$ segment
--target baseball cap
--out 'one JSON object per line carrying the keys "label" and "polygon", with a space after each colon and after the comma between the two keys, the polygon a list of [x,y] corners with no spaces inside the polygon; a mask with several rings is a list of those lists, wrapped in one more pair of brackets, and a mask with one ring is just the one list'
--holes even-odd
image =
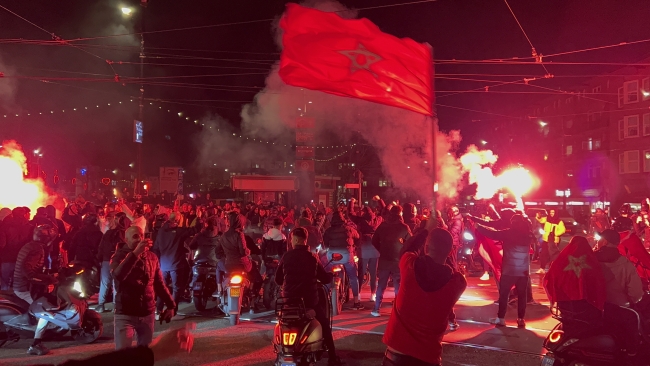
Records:
{"label": "baseball cap", "polygon": [[599,233],[599,235],[609,243],[614,245],[618,245],[620,242],[620,237],[618,232],[612,229],[606,229]]}

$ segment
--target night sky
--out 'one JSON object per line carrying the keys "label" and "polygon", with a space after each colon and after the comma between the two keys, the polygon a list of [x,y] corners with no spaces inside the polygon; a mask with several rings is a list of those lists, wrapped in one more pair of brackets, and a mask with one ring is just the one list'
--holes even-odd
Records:
{"label": "night sky", "polygon": [[[138,1],[32,1],[0,1],[1,5],[25,18],[33,25],[0,8],[0,71],[6,75],[0,79],[0,139],[16,139],[29,151],[42,148],[44,169],[58,169],[64,174],[83,164],[125,169],[135,160],[135,148],[132,142],[132,121],[137,115],[138,85],[128,78],[139,77],[139,67],[133,64],[139,61],[139,36],[102,37],[140,31]],[[280,58],[273,38],[272,19],[280,17],[287,2],[278,0],[196,1],[150,0],[145,21],[145,43],[147,58],[145,69],[145,97],[163,101],[147,100],[145,111],[145,160],[149,165],[145,172],[155,173],[158,166],[193,166],[196,153],[193,143],[202,128],[192,122],[207,115],[220,115],[238,128],[241,108],[261,90],[271,65]],[[532,49],[503,0],[449,0],[363,10],[364,8],[408,2],[401,0],[342,0],[345,6],[359,10],[359,16],[369,18],[385,32],[432,44],[436,60],[480,60],[519,57],[529,61]],[[510,4],[537,51],[545,55],[650,38],[650,3],[646,0],[509,0]],[[493,84],[484,80],[507,82],[546,74],[541,65],[499,65],[443,63],[436,65],[436,88],[441,129],[461,129],[465,142],[476,142],[499,121],[526,113],[519,107],[553,95],[545,94],[464,93],[447,96],[452,91],[471,90]],[[623,63],[636,62],[650,54],[650,42],[641,44],[555,57],[553,61],[594,63],[599,62]],[[549,65],[548,70],[555,78],[534,82],[544,87],[565,88],[578,84],[589,75],[615,70],[615,66],[591,65]],[[540,91],[524,85],[511,85],[491,89],[510,92]],[[64,40],[84,38],[88,40],[57,44],[38,42],[53,40],[52,33]],[[131,5],[136,11],[125,18],[119,8]],[[198,29],[166,30],[215,25]],[[464,109],[494,113],[504,116],[469,111]]]}

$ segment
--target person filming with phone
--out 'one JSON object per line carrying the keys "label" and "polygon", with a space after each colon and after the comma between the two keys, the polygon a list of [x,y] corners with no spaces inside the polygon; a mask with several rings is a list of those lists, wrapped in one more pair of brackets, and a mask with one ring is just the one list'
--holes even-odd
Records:
{"label": "person filming with phone", "polygon": [[163,279],[158,258],[155,254],[149,251],[152,245],[151,240],[145,238],[141,227],[131,226],[125,232],[125,245],[118,245],[119,249],[115,253],[111,259],[110,266],[116,292],[115,299],[115,345],[117,350],[131,347],[134,335],[137,335],[137,346],[147,346],[152,342],[154,329],[156,302],[156,296],[160,297],[166,305],[166,310],[160,315],[160,320],[169,322],[174,315],[175,303]]}

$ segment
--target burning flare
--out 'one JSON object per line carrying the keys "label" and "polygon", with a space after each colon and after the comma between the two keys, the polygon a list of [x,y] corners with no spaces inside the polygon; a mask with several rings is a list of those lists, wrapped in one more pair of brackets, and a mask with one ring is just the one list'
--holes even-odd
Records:
{"label": "burning flare", "polygon": [[496,177],[493,173],[491,167],[497,161],[498,157],[489,150],[479,150],[476,146],[471,145],[466,152],[460,159],[463,171],[468,173],[469,183],[477,185],[477,192],[474,199],[487,199],[492,198],[500,189],[508,189],[514,195],[517,202],[521,202],[521,197],[527,193],[533,188],[535,181],[533,177],[529,171],[522,167],[512,168],[504,171]]}
{"label": "burning flare", "polygon": [[47,205],[52,200],[46,189],[43,182],[40,178],[35,180],[25,178],[24,176],[27,172],[26,158],[20,145],[15,141],[5,141],[0,150],[0,208],[6,207],[12,209],[16,207],[29,207],[33,215],[38,208]]}

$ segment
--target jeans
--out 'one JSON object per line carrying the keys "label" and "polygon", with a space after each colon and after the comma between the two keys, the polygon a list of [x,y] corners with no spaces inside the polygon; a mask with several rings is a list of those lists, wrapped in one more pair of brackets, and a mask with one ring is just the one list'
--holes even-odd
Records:
{"label": "jeans", "polygon": [[[35,332],[34,339],[42,339],[46,329],[48,322],[46,319],[39,318]],[[30,291],[21,292],[19,291],[14,291],[14,294],[31,305],[34,300],[31,295]]]}
{"label": "jeans", "polygon": [[1,282],[0,289],[6,291],[10,289],[13,283],[13,279],[15,267],[15,262],[11,263],[1,263],[0,268],[0,278]]}
{"label": "jeans", "polygon": [[[169,285],[171,280],[171,290],[173,299],[176,305],[175,311],[179,310],[178,309],[179,302],[183,296],[188,283],[188,277],[190,272],[190,268],[183,268],[175,270],[162,272],[165,282]],[[157,311],[162,312],[164,305],[164,303],[161,298],[157,298]]]}
{"label": "jeans", "polygon": [[358,277],[358,272],[356,264],[352,257],[347,249],[343,250],[337,248],[333,249],[330,249],[328,253],[328,260],[332,260],[332,253],[339,253],[343,255],[342,260],[338,261],[333,261],[332,264],[342,264],[344,268],[349,279],[351,289],[355,298],[359,296],[360,285]]}
{"label": "jeans", "polygon": [[103,261],[101,267],[101,271],[100,288],[98,300],[98,305],[103,305],[106,303],[108,295],[108,291],[112,290],[113,286],[112,275],[110,271],[110,261]]}
{"label": "jeans", "polygon": [[14,294],[21,299],[25,301],[29,304],[31,305],[33,303],[33,299],[31,295],[30,291],[21,292],[19,291],[15,291],[14,289]]}
{"label": "jeans", "polygon": [[[364,277],[366,272],[369,272],[370,276],[369,281],[370,285],[371,293],[376,293],[377,281],[377,272],[378,258],[360,258],[358,264],[359,262],[359,268],[358,277],[360,284]],[[361,284],[359,287],[361,288]]]}
{"label": "jeans", "polygon": [[498,318],[504,318],[507,310],[509,294],[513,286],[516,288],[518,299],[518,318],[523,319],[525,316],[527,301],[528,276],[517,276],[507,275],[503,274],[501,277],[499,292],[499,297]]}
{"label": "jeans", "polygon": [[393,269],[383,270],[378,270],[378,276],[379,280],[376,296],[375,306],[373,311],[379,311],[383,298],[383,296],[388,284],[389,277],[392,277],[393,281],[395,297],[396,299],[398,294],[400,283],[401,278],[398,265],[396,264]]}
{"label": "jeans", "polygon": [[137,346],[149,346],[153,339],[155,317],[155,313],[144,317],[131,316],[122,314],[115,314],[114,319],[114,326],[115,348],[118,350],[132,347],[134,335],[137,335]]}

